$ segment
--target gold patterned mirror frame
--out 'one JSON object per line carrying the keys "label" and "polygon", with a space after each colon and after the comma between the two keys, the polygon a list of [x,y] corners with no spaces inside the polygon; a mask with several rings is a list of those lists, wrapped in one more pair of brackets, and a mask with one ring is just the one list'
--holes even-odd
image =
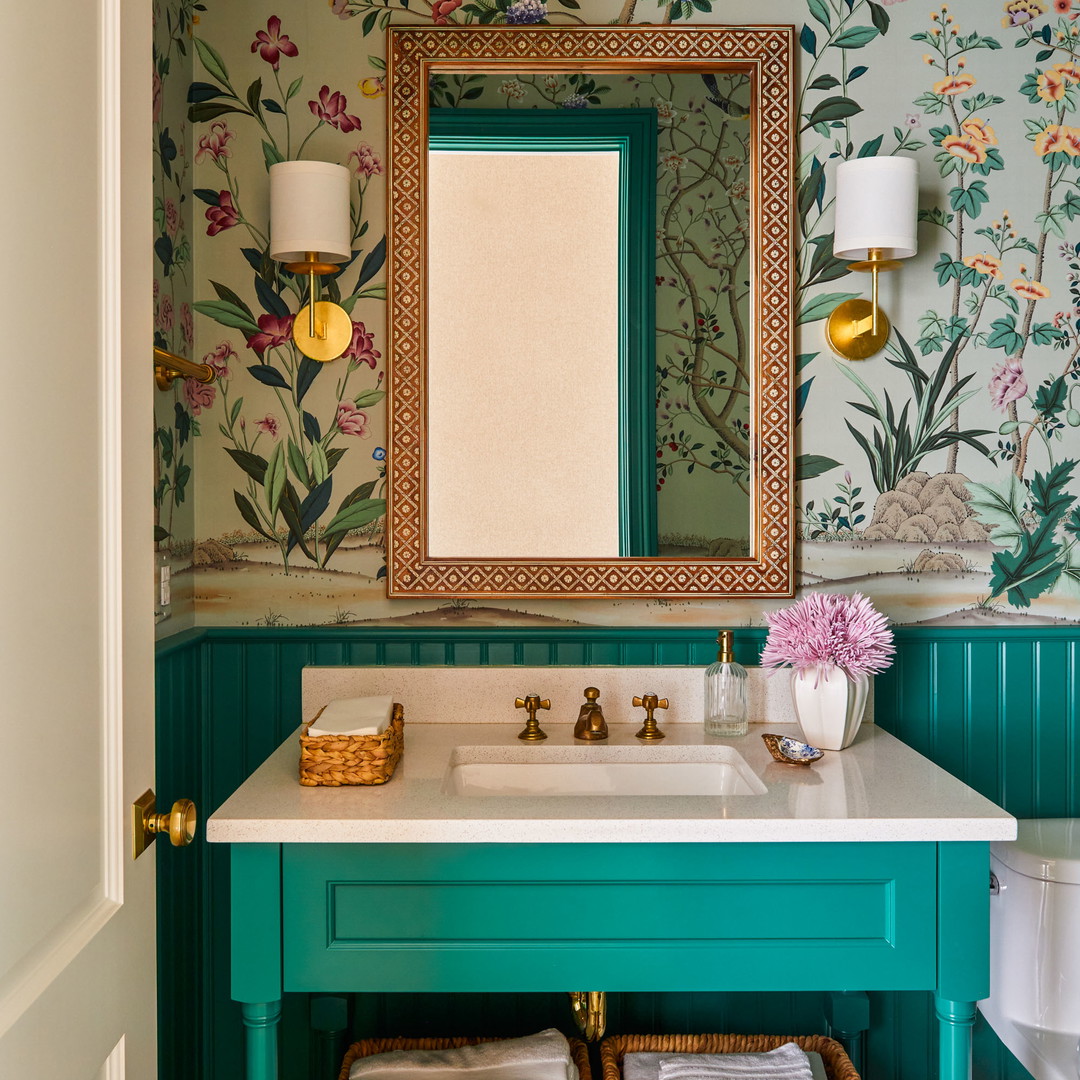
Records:
{"label": "gold patterned mirror frame", "polygon": [[[712,26],[500,27],[392,27],[388,32],[389,220],[389,429],[388,594],[393,597],[450,595],[475,598],[548,597],[725,597],[751,595],[780,597],[793,596],[793,538],[794,534],[792,244],[794,166],[793,29],[787,26]],[[601,560],[431,559],[426,550],[426,186],[428,86],[431,75],[441,72],[491,73],[601,71],[714,72],[734,67],[752,75],[752,175],[756,197],[752,230],[757,278],[751,289],[751,321],[757,340],[750,354],[759,392],[751,404],[752,453],[750,555],[744,558],[613,558]]]}

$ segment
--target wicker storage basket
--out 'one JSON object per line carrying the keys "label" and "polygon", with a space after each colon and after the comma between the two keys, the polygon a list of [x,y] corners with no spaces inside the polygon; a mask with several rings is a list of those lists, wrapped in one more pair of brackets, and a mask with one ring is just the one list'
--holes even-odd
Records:
{"label": "wicker storage basket", "polygon": [[662,1052],[704,1054],[765,1052],[788,1042],[794,1042],[807,1052],[816,1052],[821,1056],[829,1080],[860,1080],[859,1075],[840,1043],[825,1036],[791,1036],[702,1034],[698,1035],[624,1035],[607,1037],[601,1043],[600,1050],[602,1073],[602,1080],[621,1080],[623,1056],[631,1052]]}
{"label": "wicker storage basket", "polygon": [[[395,1050],[433,1050],[454,1049],[469,1045],[501,1040],[489,1037],[453,1037],[447,1038],[428,1037],[424,1038],[387,1038],[362,1040],[350,1046],[344,1058],[338,1080],[348,1080],[351,1064],[360,1058]],[[591,1075],[587,1047],[579,1039],[569,1038],[571,1055],[580,1075],[580,1080],[591,1080]]]}
{"label": "wicker storage basket", "polygon": [[313,719],[304,724],[300,738],[299,781],[305,786],[375,785],[385,783],[391,778],[403,752],[403,710],[401,705],[394,703],[391,722],[382,735],[352,736],[326,735],[310,737],[306,733],[322,712],[321,708]]}

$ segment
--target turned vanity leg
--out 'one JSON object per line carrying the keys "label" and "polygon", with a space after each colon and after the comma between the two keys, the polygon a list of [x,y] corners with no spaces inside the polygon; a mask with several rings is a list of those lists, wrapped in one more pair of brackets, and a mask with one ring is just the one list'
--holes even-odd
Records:
{"label": "turned vanity leg", "polygon": [[310,1023],[314,1036],[314,1075],[323,1078],[337,1078],[347,1043],[348,1018],[348,999],[339,995],[316,995],[310,999]]}
{"label": "turned vanity leg", "polygon": [[278,1080],[278,1028],[281,1012],[281,1001],[261,1003],[245,1003],[241,1005],[245,1035],[246,1080]]}
{"label": "turned vanity leg", "polygon": [[233,999],[240,1003],[244,1027],[247,1067],[246,1080],[278,1080],[278,1037],[282,990],[281,845],[255,843],[232,844],[231,857],[231,979]]}
{"label": "turned vanity leg", "polygon": [[870,1026],[868,994],[861,991],[834,991],[826,994],[824,999],[825,1015],[829,1036],[841,1042],[857,1071],[862,1075],[865,1071],[865,1035]]}
{"label": "turned vanity leg", "polygon": [[989,844],[985,842],[953,842],[938,844],[938,981],[935,993],[935,1003],[939,1034],[939,1077],[943,1080],[970,1080],[972,1073],[972,1035],[977,1002],[989,994]]}
{"label": "turned vanity leg", "polygon": [[976,1003],[971,1001],[953,1001],[935,995],[936,1014],[939,1022],[939,1080],[970,1080],[972,1073],[972,1032],[975,1020]]}

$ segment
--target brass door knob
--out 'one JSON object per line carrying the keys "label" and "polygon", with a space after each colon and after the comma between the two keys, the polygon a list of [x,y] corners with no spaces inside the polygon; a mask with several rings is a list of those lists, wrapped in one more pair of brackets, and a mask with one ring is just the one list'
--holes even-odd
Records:
{"label": "brass door knob", "polygon": [[171,844],[177,847],[190,845],[194,838],[197,825],[197,816],[195,804],[190,799],[180,799],[174,802],[170,812],[148,815],[147,828],[150,833],[168,833]]}
{"label": "brass door knob", "polygon": [[167,834],[172,845],[178,847],[191,845],[197,828],[197,814],[195,804],[189,799],[176,800],[168,813],[156,813],[156,798],[152,790],[148,790],[132,804],[133,858],[137,858],[153,841],[159,833]]}

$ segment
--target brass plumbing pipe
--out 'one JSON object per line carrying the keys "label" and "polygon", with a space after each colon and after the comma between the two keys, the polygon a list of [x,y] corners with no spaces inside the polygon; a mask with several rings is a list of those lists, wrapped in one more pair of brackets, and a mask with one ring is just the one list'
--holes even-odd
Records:
{"label": "brass plumbing pipe", "polygon": [[569,992],[572,1012],[577,1028],[585,1040],[591,1042],[600,1040],[606,1031],[607,1017],[607,1007],[606,992]]}

